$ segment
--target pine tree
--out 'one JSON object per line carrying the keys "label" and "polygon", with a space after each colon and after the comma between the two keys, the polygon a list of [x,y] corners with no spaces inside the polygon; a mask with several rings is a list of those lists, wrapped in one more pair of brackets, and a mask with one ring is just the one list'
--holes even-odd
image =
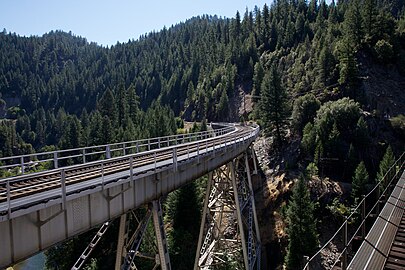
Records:
{"label": "pine tree", "polygon": [[338,45],[339,67],[339,73],[340,77],[339,79],[339,83],[345,86],[346,91],[348,92],[349,96],[356,97],[356,88],[358,81],[357,75],[358,75],[357,61],[355,55],[355,49],[353,45],[348,37],[344,37]]}
{"label": "pine tree", "polygon": [[128,116],[128,113],[129,109],[127,95],[124,84],[122,83],[120,83],[118,87],[117,96],[117,112],[118,122],[118,126],[122,126],[125,122],[125,120]]}
{"label": "pine tree", "polygon": [[285,89],[282,85],[280,77],[276,69],[276,65],[272,65],[269,72],[265,74],[261,87],[261,98],[259,102],[259,114],[263,122],[265,130],[268,134],[275,130],[275,136],[278,146],[281,147],[283,139],[285,133],[285,129],[288,123],[287,120],[289,113],[287,105],[287,97]]}
{"label": "pine tree", "polygon": [[139,97],[136,93],[136,89],[135,89],[134,85],[131,84],[128,89],[127,91],[128,93],[128,106],[129,106],[128,110],[129,116],[134,123],[139,123],[139,119],[137,119],[139,116],[140,109],[139,108]]}
{"label": "pine tree", "polygon": [[107,89],[102,96],[97,105],[99,111],[103,117],[106,116],[110,119],[113,124],[116,125],[117,123],[117,112],[116,101],[113,92],[109,89]]}
{"label": "pine tree", "polygon": [[184,269],[182,270],[192,269],[194,262],[195,251],[197,247],[201,215],[201,205],[199,201],[195,181],[169,194],[166,204],[167,218],[172,224],[172,229],[169,233],[170,245],[170,257],[173,269]]}
{"label": "pine tree", "polygon": [[[382,160],[381,161],[379,167],[379,171],[378,171],[376,180],[379,181],[381,181],[392,166],[394,165],[395,161],[395,157],[391,148],[391,146],[388,146]],[[386,179],[386,181],[389,181],[391,179]]]}
{"label": "pine tree", "polygon": [[354,200],[360,198],[360,195],[364,195],[366,192],[366,184],[368,183],[369,179],[369,175],[366,169],[365,165],[363,161],[361,161],[357,167],[355,171],[354,175],[352,179],[352,188],[351,195],[353,199]]}
{"label": "pine tree", "polygon": [[349,6],[344,16],[343,27],[343,31],[344,35],[348,40],[348,41],[354,48],[356,51],[359,47],[363,36],[363,33],[362,24],[363,26],[359,3],[359,0],[355,0],[351,2],[350,2]]}
{"label": "pine tree", "polygon": [[376,31],[377,15],[377,1],[373,0],[365,0],[364,3],[362,10],[362,14],[361,12],[362,18],[363,28],[365,36],[365,41],[368,42],[372,42],[373,39]]}
{"label": "pine tree", "polygon": [[257,62],[254,67],[253,84],[253,95],[255,96],[259,96],[260,94],[260,90],[264,75],[264,72],[262,64],[259,62]]}
{"label": "pine tree", "polygon": [[217,107],[217,115],[218,119],[222,121],[226,120],[229,112],[229,101],[228,96],[226,92],[226,90],[223,90],[218,104]]}
{"label": "pine tree", "polygon": [[318,245],[318,236],[316,232],[316,220],[314,216],[314,203],[311,201],[309,192],[306,184],[306,180],[302,174],[294,187],[292,196],[287,208],[287,230],[289,241],[285,263],[286,263],[287,269],[295,269],[302,268],[302,261],[304,255],[310,256],[314,252]]}

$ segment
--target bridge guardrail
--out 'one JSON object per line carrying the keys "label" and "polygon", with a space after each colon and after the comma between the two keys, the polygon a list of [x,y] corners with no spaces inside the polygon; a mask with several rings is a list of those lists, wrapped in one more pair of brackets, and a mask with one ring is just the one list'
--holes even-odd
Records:
{"label": "bridge guardrail", "polygon": [[[236,147],[240,143],[244,143],[248,140],[252,141],[258,136],[259,130],[259,126],[254,126],[253,129],[231,136],[227,136],[219,145],[212,136],[202,140],[186,142],[180,145],[174,145],[167,147],[159,148],[113,158],[89,162],[88,163],[69,166],[53,169],[46,171],[34,173],[27,175],[21,175],[4,179],[0,179],[0,202],[5,200],[7,207],[6,214],[9,220],[12,216],[13,208],[21,207],[24,205],[12,206],[13,199],[12,192],[20,192],[32,187],[31,185],[26,187],[13,186],[13,184],[32,178],[38,177],[45,174],[56,176],[56,180],[50,177],[55,189],[62,191],[55,197],[47,199],[61,199],[63,207],[66,203],[66,199],[69,194],[67,190],[68,183],[66,181],[66,172],[70,170],[76,170],[88,167],[97,167],[101,172],[101,181],[96,185],[103,186],[107,184],[104,180],[104,170],[109,163],[113,162],[128,161],[129,165],[129,179],[133,179],[136,163],[135,159],[144,155],[153,156],[153,160],[148,164],[153,164],[153,170],[156,172],[159,168],[158,159],[160,154],[171,152],[171,156],[165,158],[164,160],[171,160],[171,166],[176,172],[178,164],[178,148],[182,147],[183,155],[187,155],[187,159],[191,158],[190,154],[193,152],[198,159],[203,155],[214,153],[228,147]],[[224,137],[227,133],[224,132],[230,129],[225,128],[218,132],[218,138]],[[37,185],[47,185],[46,180]],[[34,202],[22,202],[26,204],[31,204]],[[0,216],[5,214],[2,209]],[[70,191],[71,194],[76,191]],[[233,125],[232,129],[236,129]]]}
{"label": "bridge guardrail", "polygon": [[[181,143],[189,142],[208,138],[221,135],[232,131],[236,128],[231,125],[223,123],[211,123],[214,125],[225,126],[219,129],[200,132],[180,134],[153,138],[149,138],[131,141],[75,148],[28,154],[0,158],[0,169],[8,170],[19,169],[18,175],[22,175],[26,174],[26,170],[39,164],[47,162],[51,162],[54,169],[70,165],[82,163],[83,164],[102,158],[108,159],[112,157],[123,156],[133,153],[137,153],[174,145]],[[70,160],[70,162],[63,163],[63,161]]]}
{"label": "bridge guardrail", "polygon": [[[350,253],[353,248],[353,241],[359,238],[363,241],[367,235],[366,228],[366,222],[368,218],[377,217],[380,213],[380,206],[384,204],[388,199],[392,191],[400,177],[405,167],[405,153],[404,151],[382,178],[360,201],[351,211],[350,215],[344,218],[344,221],[333,235],[311,258],[304,256],[305,266],[304,264],[303,270],[321,269],[333,269],[340,263],[341,270],[346,270],[351,258]],[[321,256],[323,252],[327,252],[328,249],[333,250],[336,255],[334,259],[330,260],[331,264],[323,265]]]}

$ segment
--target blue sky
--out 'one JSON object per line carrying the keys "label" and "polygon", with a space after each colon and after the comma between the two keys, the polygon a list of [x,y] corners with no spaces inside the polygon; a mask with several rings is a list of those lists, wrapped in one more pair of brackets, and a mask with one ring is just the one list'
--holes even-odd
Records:
{"label": "blue sky", "polygon": [[185,20],[194,16],[206,14],[227,17],[234,17],[238,9],[242,17],[246,7],[252,10],[256,4],[261,9],[266,2],[269,6],[272,1],[258,0],[245,1],[237,0],[170,0],[162,1],[151,0],[145,1],[129,0],[12,0],[0,0],[0,31],[4,28],[9,32],[15,32],[20,35],[28,36],[33,35],[41,35],[52,30],[72,31],[75,35],[85,37],[89,41],[93,41],[103,45],[114,45],[117,41],[125,42],[131,39],[136,39],[142,34],[155,30],[159,30]]}

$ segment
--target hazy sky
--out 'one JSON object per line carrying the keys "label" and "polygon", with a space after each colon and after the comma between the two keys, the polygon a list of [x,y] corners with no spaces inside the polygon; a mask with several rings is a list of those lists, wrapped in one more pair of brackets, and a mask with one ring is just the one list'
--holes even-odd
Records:
{"label": "hazy sky", "polygon": [[142,34],[155,30],[159,30],[185,20],[194,16],[206,14],[227,17],[234,17],[238,9],[242,16],[247,6],[252,11],[255,5],[262,8],[265,2],[270,5],[271,1],[259,0],[242,1],[238,0],[169,0],[163,1],[149,0],[145,1],[131,0],[14,0],[0,0],[0,31],[4,28],[9,32],[15,32],[20,35],[41,35],[52,30],[72,31],[75,35],[85,37],[89,41],[93,41],[103,45],[114,45],[117,41],[125,42],[131,39],[136,39]]}

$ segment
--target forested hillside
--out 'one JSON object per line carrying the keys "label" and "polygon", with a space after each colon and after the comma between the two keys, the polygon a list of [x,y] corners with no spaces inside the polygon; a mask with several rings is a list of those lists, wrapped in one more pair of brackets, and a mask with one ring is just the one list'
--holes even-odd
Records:
{"label": "forested hillside", "polygon": [[[142,36],[138,39],[108,47],[99,46],[73,34],[56,31],[37,37],[22,37],[4,30],[0,35],[0,115],[4,118],[0,123],[0,155],[7,156],[54,148],[66,148],[113,142],[174,133],[180,122],[176,117],[191,121],[239,121],[238,107],[246,102],[245,94],[255,103],[254,110],[247,116],[259,123],[267,136],[274,137],[271,154],[284,159],[286,154],[295,156],[281,163],[281,171],[299,171],[311,176],[321,174],[350,184],[356,179],[356,189],[353,199],[343,203],[350,204],[365,191],[366,183],[372,183],[379,169],[379,162],[391,144],[394,156],[404,150],[405,136],[405,6],[404,0],[345,0],[328,4],[324,1],[280,0],[258,8],[237,12],[234,18],[220,18],[206,15]],[[293,270],[302,251],[296,255],[287,252],[287,266]],[[179,260],[173,269],[191,269],[184,261]],[[99,270],[111,268],[108,263],[98,263]],[[296,190],[309,198],[301,183]],[[181,229],[190,231],[189,239],[195,239],[193,228]],[[277,259],[275,264],[280,264],[283,259]],[[317,240],[312,238],[312,243],[316,246]],[[292,222],[291,215],[285,222]],[[315,249],[308,247],[307,253]],[[290,208],[286,215],[294,211]]]}

